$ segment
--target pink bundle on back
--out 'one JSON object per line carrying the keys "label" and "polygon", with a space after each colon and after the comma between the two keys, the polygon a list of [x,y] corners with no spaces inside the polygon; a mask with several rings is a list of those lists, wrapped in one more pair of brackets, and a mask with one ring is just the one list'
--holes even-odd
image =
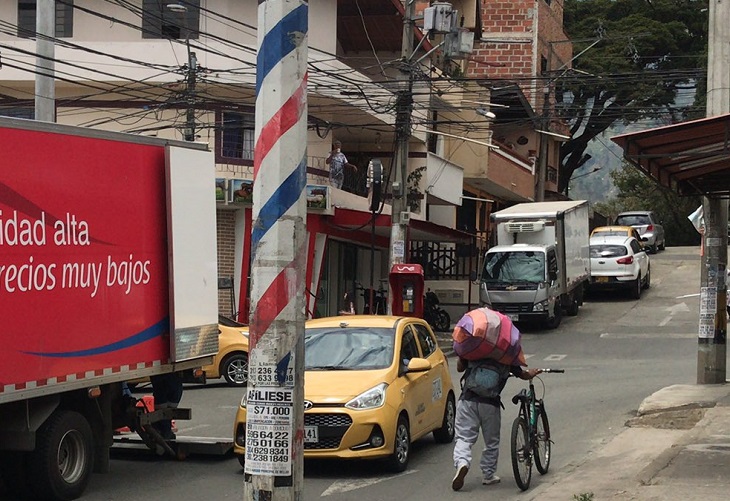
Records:
{"label": "pink bundle on back", "polygon": [[508,317],[500,313],[487,308],[480,308],[467,312],[456,325],[452,335],[454,349],[458,356],[467,360],[476,360],[488,358],[507,365],[514,365],[527,366],[521,345],[520,332]]}

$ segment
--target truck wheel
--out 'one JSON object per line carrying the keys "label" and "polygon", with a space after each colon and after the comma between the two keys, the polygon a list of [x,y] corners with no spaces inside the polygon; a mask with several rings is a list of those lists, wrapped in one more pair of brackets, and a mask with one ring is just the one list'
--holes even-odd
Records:
{"label": "truck wheel", "polygon": [[242,352],[229,354],[222,362],[220,371],[227,383],[231,386],[235,386],[239,387],[247,384],[248,380],[248,370],[249,366],[248,361],[248,355]]}
{"label": "truck wheel", "polygon": [[561,323],[562,319],[562,307],[557,303],[554,308],[554,316],[546,321],[546,326],[550,329],[554,329],[558,328]]}
{"label": "truck wheel", "polygon": [[80,413],[69,411],[55,411],[36,433],[36,448],[29,456],[29,468],[34,473],[32,487],[37,497],[42,499],[71,500],[78,498],[84,491],[90,479],[93,463],[93,441],[91,428],[85,418]]}
{"label": "truck wheel", "polygon": [[570,304],[566,311],[569,316],[578,316],[580,303],[576,290],[570,296]]}

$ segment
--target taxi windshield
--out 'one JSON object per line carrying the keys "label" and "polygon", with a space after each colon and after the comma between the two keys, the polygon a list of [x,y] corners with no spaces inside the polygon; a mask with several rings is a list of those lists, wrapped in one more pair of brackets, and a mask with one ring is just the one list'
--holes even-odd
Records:
{"label": "taxi windshield", "polygon": [[305,370],[367,370],[388,368],[393,363],[394,339],[394,330],[389,328],[348,327],[334,327],[330,328],[310,328],[305,330]]}

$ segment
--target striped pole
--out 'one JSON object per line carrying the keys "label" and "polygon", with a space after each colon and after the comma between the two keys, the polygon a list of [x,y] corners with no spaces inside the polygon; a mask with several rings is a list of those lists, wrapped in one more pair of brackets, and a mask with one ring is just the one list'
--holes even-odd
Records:
{"label": "striped pole", "polygon": [[249,381],[247,391],[247,413],[244,500],[300,500],[303,480],[303,395],[305,283],[307,247],[305,190],[307,147],[307,62],[308,1],[303,0],[259,0],[258,17],[258,52],[257,61],[253,209],[251,240],[252,249]]}

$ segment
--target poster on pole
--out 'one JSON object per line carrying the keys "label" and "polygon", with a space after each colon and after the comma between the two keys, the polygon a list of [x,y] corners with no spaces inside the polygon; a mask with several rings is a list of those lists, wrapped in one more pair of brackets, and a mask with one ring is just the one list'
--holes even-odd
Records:
{"label": "poster on pole", "polygon": [[287,476],[292,475],[292,463],[291,458],[293,435],[293,410],[294,390],[290,387],[255,387],[247,390],[246,407],[247,411],[246,434],[245,473],[260,475]]}

